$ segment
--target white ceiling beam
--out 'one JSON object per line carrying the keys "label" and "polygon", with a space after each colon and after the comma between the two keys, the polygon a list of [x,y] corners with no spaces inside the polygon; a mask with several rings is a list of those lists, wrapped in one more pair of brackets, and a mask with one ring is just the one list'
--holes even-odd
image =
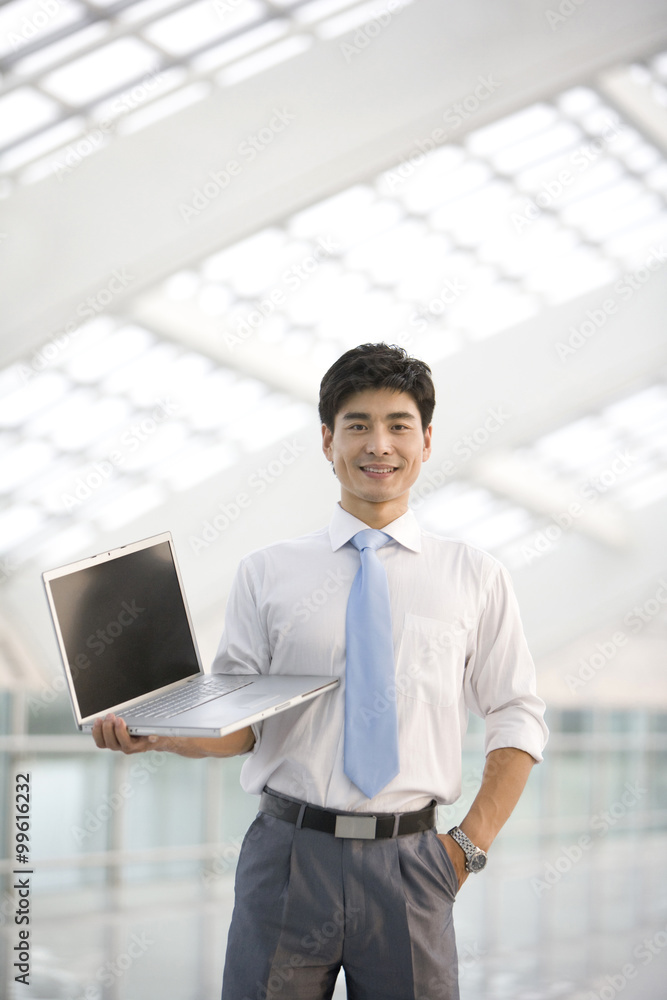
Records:
{"label": "white ceiling beam", "polygon": [[541,469],[524,457],[508,452],[492,452],[472,465],[469,478],[474,483],[501,495],[536,513],[563,520],[574,530],[612,547],[625,549],[631,541],[631,535],[627,519],[622,511],[606,500],[600,499],[593,505],[588,505],[582,499],[579,491],[570,483],[557,478],[547,478]]}

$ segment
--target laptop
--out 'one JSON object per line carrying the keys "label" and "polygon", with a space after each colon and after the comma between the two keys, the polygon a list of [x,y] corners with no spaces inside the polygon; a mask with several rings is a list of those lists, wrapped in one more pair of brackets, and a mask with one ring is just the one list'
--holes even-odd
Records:
{"label": "laptop", "polygon": [[78,730],[90,733],[95,720],[110,712],[124,718],[131,735],[222,736],[331,691],[339,684],[338,678],[306,675],[206,674],[202,667],[170,532],[166,532],[45,572],[42,576]]}

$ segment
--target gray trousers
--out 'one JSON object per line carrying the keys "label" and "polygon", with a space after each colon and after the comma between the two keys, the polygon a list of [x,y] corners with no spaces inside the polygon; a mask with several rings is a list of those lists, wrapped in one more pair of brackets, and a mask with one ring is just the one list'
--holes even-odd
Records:
{"label": "gray trousers", "polygon": [[235,889],[235,905],[230,926],[221,1000],[328,1000],[332,995],[340,967],[344,969],[349,1000],[459,1000],[457,960],[452,909],[459,882],[445,848],[433,830],[380,840],[343,839],[259,813],[246,834],[238,861]]}

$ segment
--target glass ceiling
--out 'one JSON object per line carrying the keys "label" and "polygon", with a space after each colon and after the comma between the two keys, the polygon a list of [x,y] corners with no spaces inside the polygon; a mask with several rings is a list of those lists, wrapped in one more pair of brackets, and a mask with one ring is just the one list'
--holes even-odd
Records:
{"label": "glass ceiling", "polygon": [[[146,298],[188,310],[189,325],[216,319],[230,351],[241,342],[278,348],[288,366],[297,358],[321,371],[343,350],[367,339],[385,339],[435,361],[608,283],[643,264],[652,248],[667,240],[667,163],[660,151],[610,108],[593,88],[581,86],[542,101],[424,155],[417,150],[400,164],[166,278]],[[64,350],[52,344],[0,374],[0,557],[24,560],[57,536],[70,551],[90,544],[97,530],[115,528],[232,465],[253,447],[253,422],[272,427],[277,441],[315,419],[314,409],[165,335],[158,323],[137,322],[130,305],[122,316],[101,316],[81,327]],[[295,53],[318,37],[333,37],[372,17],[376,6],[335,0],[182,2],[60,2],[44,24],[36,25],[35,5],[16,0],[0,9],[5,90],[0,100],[0,133],[7,141],[0,162],[10,180],[5,191],[53,172],[60,156],[107,114],[119,124],[103,136],[99,148],[121,130],[136,128],[241,76]],[[666,495],[667,388],[660,383],[517,450],[545,473],[579,486],[603,457],[626,447],[636,457],[608,496],[627,510]],[[456,480],[421,503],[422,520],[440,532],[458,534],[516,564],[523,544],[549,520],[475,485]],[[667,78],[667,54],[636,66],[659,103]],[[37,29],[21,40],[8,41],[26,23]]]}
{"label": "glass ceiling", "polygon": [[117,135],[136,130],[208,95],[213,87],[225,87],[300,54],[319,38],[333,38],[368,21],[385,6],[385,0],[187,0],[45,0],[14,0],[0,7],[0,72],[3,82],[0,92],[0,172],[7,178],[3,193],[9,194],[17,183],[30,183],[57,172],[71,150],[82,156],[93,155]]}
{"label": "glass ceiling", "polygon": [[[629,511],[642,508],[667,496],[667,384],[656,382],[595,412],[561,427],[514,452],[548,481],[568,486],[583,512],[594,512],[596,504],[611,505],[612,509]],[[494,553],[511,569],[516,569],[557,550],[569,531],[556,531],[558,510],[550,517],[531,512],[507,499],[469,483],[455,481],[433,493],[415,491],[414,503],[424,526],[438,533],[460,538]]]}

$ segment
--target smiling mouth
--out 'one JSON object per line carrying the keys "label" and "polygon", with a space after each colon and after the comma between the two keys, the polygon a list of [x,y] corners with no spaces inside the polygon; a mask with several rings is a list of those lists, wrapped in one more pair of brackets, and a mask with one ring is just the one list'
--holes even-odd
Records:
{"label": "smiling mouth", "polygon": [[368,475],[376,477],[387,477],[396,471],[396,467],[369,465],[360,467],[361,471]]}

